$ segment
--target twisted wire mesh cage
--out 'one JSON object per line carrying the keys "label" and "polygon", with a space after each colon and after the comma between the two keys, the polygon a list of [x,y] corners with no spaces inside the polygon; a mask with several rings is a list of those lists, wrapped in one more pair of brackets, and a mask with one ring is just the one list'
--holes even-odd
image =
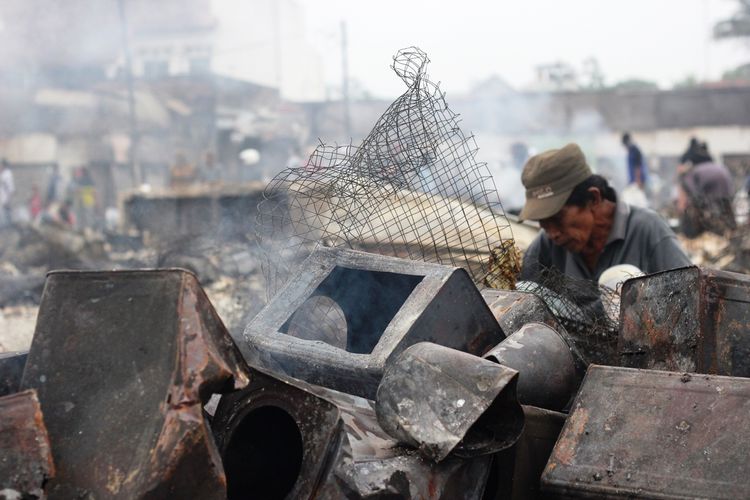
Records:
{"label": "twisted wire mesh cage", "polygon": [[256,237],[264,255],[263,270],[269,298],[293,275],[295,269],[318,245],[345,248],[465,268],[477,285],[487,282],[489,277],[517,264],[510,228],[487,165],[476,160],[477,147],[473,137],[465,135],[459,126],[459,116],[451,111],[439,86],[430,80],[426,70],[429,59],[419,48],[412,47],[399,51],[394,58],[392,68],[408,87],[386,110],[360,145],[332,146],[320,143],[303,167],[285,169],[270,182],[259,205],[256,223]]}
{"label": "twisted wire mesh cage", "polygon": [[[268,297],[272,297],[295,272],[295,268],[319,246],[345,248],[465,268],[478,287],[513,288],[520,259],[488,166],[476,160],[477,147],[473,137],[465,135],[459,126],[459,116],[451,111],[439,86],[430,80],[425,70],[429,60],[422,50],[412,47],[396,54],[392,68],[407,86],[407,91],[393,102],[360,145],[332,146],[321,143],[303,166],[282,171],[268,185],[257,211],[256,238],[261,248]],[[522,282],[519,288],[542,297],[588,360],[604,362],[616,343],[619,302],[616,292],[591,281],[573,279],[554,269],[545,269],[536,282]],[[294,314],[293,336],[340,345],[346,323],[340,310],[324,298],[314,297]]]}

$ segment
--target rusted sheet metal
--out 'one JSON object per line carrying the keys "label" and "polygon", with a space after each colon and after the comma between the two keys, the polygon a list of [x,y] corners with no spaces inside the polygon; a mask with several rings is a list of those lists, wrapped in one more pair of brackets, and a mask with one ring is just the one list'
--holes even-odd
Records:
{"label": "rusted sheet metal", "polygon": [[443,460],[452,452],[462,456],[474,456],[496,452],[511,446],[518,438],[523,428],[523,413],[516,397],[517,371],[463,352],[430,343],[418,343],[403,351],[397,359],[388,364],[377,392],[376,409],[379,423],[388,434],[401,441],[417,448],[427,457],[437,462]]}
{"label": "rusted sheet metal", "polygon": [[528,323],[543,323],[558,331],[565,331],[543,299],[533,293],[511,290],[483,289],[481,294],[503,331],[507,335],[518,330]]}
{"label": "rusted sheet metal", "polygon": [[374,398],[386,361],[417,342],[427,341],[480,356],[503,339],[505,335],[466,272],[456,268],[340,249],[323,248],[313,253],[306,261],[299,276],[278,293],[248,326],[238,344],[249,364],[336,390],[369,398]]}
{"label": "rusted sheet metal", "polygon": [[538,323],[528,323],[485,354],[484,358],[516,370],[520,373],[517,389],[519,403],[558,411],[564,409],[577,389],[585,370],[580,356],[572,350],[571,345],[563,335],[546,325]]}
{"label": "rusted sheet metal", "polygon": [[23,351],[19,352],[10,352],[0,353],[0,397],[17,392],[19,389],[24,368],[27,359],[28,351]]}
{"label": "rusted sheet metal", "polygon": [[212,393],[244,386],[248,380],[247,367],[194,275],[182,270],[87,272],[53,272],[48,275],[21,388],[36,388],[45,416],[58,473],[49,486],[49,498],[225,498],[225,477],[201,408]]}
{"label": "rusted sheet metal", "polygon": [[650,275],[625,281],[622,291],[621,322],[618,349],[621,365],[627,367],[750,377],[750,275],[690,267]]}
{"label": "rusted sheet metal", "polygon": [[55,472],[49,441],[37,395],[34,389],[0,397],[0,498],[19,499],[44,498],[44,484]]}
{"label": "rusted sheet metal", "polygon": [[414,498],[430,499],[481,498],[489,472],[490,456],[467,459],[450,457],[439,464],[426,460],[413,450],[401,446],[379,427],[371,401],[281,376],[274,376],[258,373],[247,389],[222,397],[212,424],[227,473],[229,499],[246,498],[250,493],[257,498],[317,499]]}
{"label": "rusted sheet metal", "polygon": [[750,431],[750,380],[744,378],[630,369],[591,365],[542,477],[543,487],[556,495],[595,498],[660,498],[664,499],[713,498],[733,499],[750,498]]}

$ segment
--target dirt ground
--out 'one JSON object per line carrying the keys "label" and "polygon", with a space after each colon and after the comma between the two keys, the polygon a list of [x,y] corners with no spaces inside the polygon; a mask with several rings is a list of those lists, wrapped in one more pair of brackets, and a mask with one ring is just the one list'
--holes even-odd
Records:
{"label": "dirt ground", "polygon": [[38,309],[37,305],[19,305],[0,309],[0,352],[17,351],[28,350],[34,331]]}

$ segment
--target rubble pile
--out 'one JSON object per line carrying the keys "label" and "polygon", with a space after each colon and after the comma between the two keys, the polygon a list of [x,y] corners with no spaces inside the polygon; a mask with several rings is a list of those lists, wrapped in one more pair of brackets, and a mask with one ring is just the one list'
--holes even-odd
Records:
{"label": "rubble pile", "polygon": [[745,273],[750,273],[750,236],[742,228],[730,237],[719,236],[713,233],[706,232],[695,238],[691,239],[681,237],[681,241],[692,261],[696,265],[734,272]]}
{"label": "rubble pile", "polygon": [[591,364],[542,300],[529,292],[478,290],[463,269],[338,249],[319,249],[308,258],[301,271],[240,333],[231,334],[193,274],[186,270],[60,271],[48,274],[30,352],[0,355],[0,423],[9,439],[0,439],[0,492],[25,498],[392,498],[473,499],[558,497],[571,498],[743,498],[750,494],[746,428],[750,428],[750,366],[747,362],[750,279],[743,275],[689,268],[630,279],[623,286],[617,352],[603,365]]}
{"label": "rubble pile", "polygon": [[197,275],[231,331],[241,331],[247,323],[260,309],[265,299],[265,289],[261,273],[259,250],[241,238],[227,239],[219,246],[209,234],[163,240],[145,240],[142,236],[89,230],[78,231],[51,221],[41,221],[34,223],[20,223],[0,228],[0,327],[5,333],[0,339],[0,352],[28,348],[46,273],[56,269],[110,269],[114,270],[175,267],[191,270]]}

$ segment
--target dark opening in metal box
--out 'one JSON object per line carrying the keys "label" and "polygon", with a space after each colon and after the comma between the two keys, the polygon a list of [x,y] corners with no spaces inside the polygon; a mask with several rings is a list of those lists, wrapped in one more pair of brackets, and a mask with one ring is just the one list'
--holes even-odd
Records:
{"label": "dark opening in metal box", "polygon": [[314,253],[302,264],[300,274],[286,285],[248,326],[238,344],[250,364],[295,377],[318,385],[374,399],[386,360],[418,342],[427,341],[480,356],[504,338],[503,332],[468,274],[462,269],[347,250],[323,248]]}

